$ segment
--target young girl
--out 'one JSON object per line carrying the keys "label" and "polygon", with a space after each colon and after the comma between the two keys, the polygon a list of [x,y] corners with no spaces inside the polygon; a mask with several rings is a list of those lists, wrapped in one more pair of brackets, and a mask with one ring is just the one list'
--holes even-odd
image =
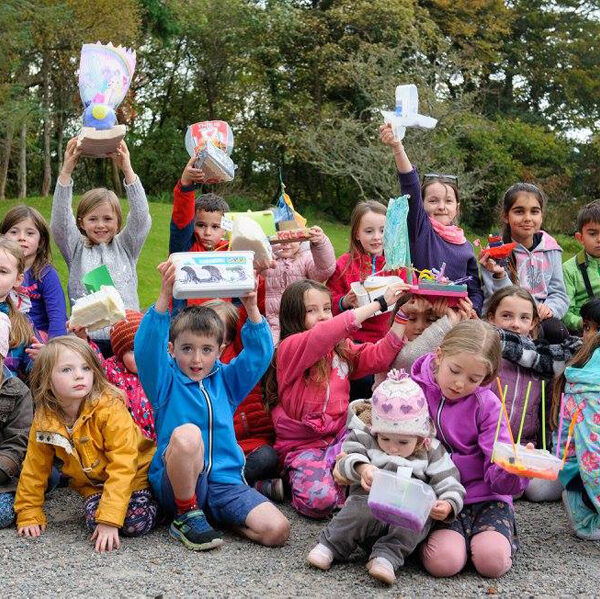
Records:
{"label": "young girl", "polygon": [[27,444],[27,438],[33,415],[33,408],[30,391],[23,382],[16,377],[4,366],[3,362],[8,352],[10,331],[10,323],[6,314],[0,313],[0,528],[9,527],[14,521],[15,515],[13,507],[19,472],[26,452]]}
{"label": "young girl", "polygon": [[585,342],[594,337],[600,330],[600,298],[592,298],[583,305],[580,310],[580,314],[582,321],[583,340]]}
{"label": "young girl", "polygon": [[383,143],[391,147],[393,151],[402,193],[409,195],[408,229],[411,255],[415,268],[421,269],[441,268],[442,264],[446,263],[445,275],[454,281],[467,276],[471,277],[467,282],[468,294],[476,313],[481,314],[483,299],[477,262],[471,245],[466,238],[462,229],[454,223],[458,215],[460,203],[456,178],[443,175],[427,175],[422,190],[417,170],[411,163],[400,140],[395,139],[391,125],[387,124],[380,128],[380,138]]}
{"label": "young girl", "polygon": [[[566,450],[567,456],[565,466],[559,473],[559,479],[565,489],[562,496],[567,515],[577,537],[588,540],[600,540],[600,342],[600,335],[596,334],[589,337],[561,376],[557,380],[553,390],[551,421],[555,442],[558,434],[562,438],[558,456],[562,457]],[[572,438],[567,447],[570,425],[575,420]],[[564,399],[562,414],[560,413],[561,397],[564,392]],[[557,430],[562,422],[562,431]]]}
{"label": "young girl", "polygon": [[66,301],[57,271],[51,263],[50,233],[46,221],[36,209],[20,204],[7,212],[0,226],[0,232],[10,239],[18,243],[23,251],[26,269],[20,290],[30,301],[30,306],[27,312],[37,331],[47,334],[49,338],[66,334]]}
{"label": "young girl", "polygon": [[[233,418],[236,439],[245,456],[244,476],[246,483],[274,501],[282,502],[284,498],[283,482],[279,473],[279,461],[277,453],[273,447],[274,431],[271,415],[265,410],[263,403],[263,388],[260,381],[236,409]],[[203,304],[215,311],[223,323],[225,334],[220,361],[227,364],[232,361],[242,350],[241,330],[247,319],[247,313],[243,306],[238,309],[232,303],[221,300],[211,300]]]}
{"label": "young girl", "polygon": [[[495,433],[501,408],[500,401],[487,386],[495,377],[500,365],[501,349],[498,334],[492,326],[479,320],[470,320],[457,324],[446,336],[436,352],[423,356],[413,364],[412,377],[423,389],[440,440],[450,454],[460,473],[461,482],[466,489],[465,506],[456,521],[438,524],[423,547],[422,557],[425,568],[433,575],[440,577],[452,576],[463,569],[469,555],[478,573],[484,576],[494,578],[501,576],[511,568],[513,554],[517,547],[512,496],[521,493],[528,484],[527,480],[508,473],[491,461]],[[501,420],[498,441],[511,443],[505,422]]]}
{"label": "young girl", "polygon": [[[371,576],[388,584],[395,582],[395,571],[404,564],[405,559],[427,536],[433,520],[442,521],[456,518],[462,508],[465,489],[460,483],[458,471],[442,444],[434,437],[435,431],[422,390],[405,372],[393,370],[372,396],[372,400],[358,400],[350,404],[348,415],[349,434],[342,446],[343,456],[337,463],[338,470],[351,486],[349,497],[341,510],[321,533],[319,542],[307,556],[309,563],[323,570],[329,569],[334,558],[346,561],[359,545],[371,547],[367,570]],[[398,468],[410,468],[411,476],[430,485],[438,498],[423,529],[417,532],[405,528],[388,525],[375,517],[366,503],[376,470],[381,469],[395,473]]]}
{"label": "young girl", "polygon": [[[124,174],[126,192],[130,207],[126,225],[121,231],[122,215],[119,200],[113,192],[103,188],[92,189],[83,195],[74,218],[71,207],[73,184],[71,176],[80,154],[77,137],[68,141],[62,168],[57,181],[52,208],[51,228],[56,242],[69,268],[68,294],[71,304],[86,293],[82,278],[88,272],[102,265],[106,265],[113,281],[123,300],[126,308],[139,310],[136,263],[151,226],[151,220],[145,193],[141,183],[131,166],[129,153],[125,141],[121,143],[113,158]],[[97,343],[106,358],[112,355],[109,339],[109,327],[92,333],[91,337]]]}
{"label": "young girl", "polygon": [[267,377],[266,399],[272,411],[276,437],[275,448],[288,475],[292,494],[292,506],[302,514],[316,518],[326,518],[336,506],[343,504],[345,494],[332,478],[331,468],[344,431],[349,399],[349,378],[357,378],[387,369],[402,346],[406,319],[401,316],[380,342],[355,345],[350,340],[362,323],[379,310],[385,310],[408,285],[402,283],[388,288],[383,296],[368,304],[333,317],[331,294],[325,285],[309,280],[301,280],[290,285],[283,293],[280,314],[281,339]]}
{"label": "young girl", "polygon": [[149,532],[155,524],[157,506],[149,490],[148,469],[155,450],[153,443],[142,436],[126,408],[120,391],[109,384],[91,348],[82,340],[72,336],[62,336],[52,340],[40,351],[32,371],[31,384],[36,410],[29,437],[27,452],[16,493],[15,507],[19,535],[37,537],[46,529],[46,519],[43,513],[44,491],[55,457],[63,462],[62,473],[70,479],[70,486],[85,498],[86,525],[99,552],[108,551],[119,547],[119,528],[124,536],[138,536]]}
{"label": "young girl", "polygon": [[569,302],[563,278],[562,261],[562,249],[554,239],[541,229],[546,199],[544,194],[537,186],[527,183],[517,183],[509,188],[504,195],[501,211],[501,219],[504,224],[503,239],[505,243],[516,242],[517,246],[511,254],[506,267],[487,257],[481,259],[484,288],[486,300],[498,289],[514,284],[524,287],[536,300],[543,333],[550,343],[558,343],[568,336],[568,331],[561,321],[568,309]]}
{"label": "young girl", "polygon": [[[519,429],[529,384],[531,385],[522,434],[522,444],[532,443],[540,448],[541,442],[540,410],[542,395],[542,381],[546,381],[546,389],[550,390],[549,382],[556,376],[563,372],[566,362],[574,355],[581,345],[581,340],[577,337],[569,337],[561,344],[549,344],[545,339],[531,339],[539,323],[537,305],[530,293],[521,287],[509,286],[495,292],[487,304],[486,319],[499,329],[502,348],[502,363],[498,374],[503,388],[507,388],[506,406],[512,429],[516,433]],[[563,489],[558,482],[533,479],[525,492],[525,497],[531,501],[557,501]],[[497,385],[492,385],[492,390],[499,396]]]}
{"label": "young girl", "polygon": [[297,280],[306,278],[325,283],[335,270],[335,253],[332,244],[320,227],[314,226],[309,229],[310,239],[310,251],[299,242],[281,244],[275,245],[275,268],[270,268],[262,272],[265,280],[265,296],[266,318],[272,331],[274,344],[279,341],[279,311],[282,294],[286,287]]}
{"label": "young girl", "polygon": [[36,337],[35,332],[28,317],[17,309],[11,296],[11,292],[20,286],[23,280],[25,268],[25,260],[22,250],[17,243],[4,237],[0,237],[0,311],[8,316],[11,325],[10,334],[9,351],[4,363],[11,372],[25,378],[32,367],[32,358],[37,352],[41,346],[40,339]]}
{"label": "young girl", "polygon": [[[400,310],[406,314],[408,320],[405,330],[406,343],[391,365],[393,369],[409,371],[416,359],[425,354],[435,351],[451,328],[460,321],[471,318],[472,306],[468,300],[460,300],[457,309],[448,308],[447,299],[438,299],[433,304],[423,297],[407,294],[395,304],[394,315]],[[378,373],[375,377],[374,389],[387,378],[387,373]]]}

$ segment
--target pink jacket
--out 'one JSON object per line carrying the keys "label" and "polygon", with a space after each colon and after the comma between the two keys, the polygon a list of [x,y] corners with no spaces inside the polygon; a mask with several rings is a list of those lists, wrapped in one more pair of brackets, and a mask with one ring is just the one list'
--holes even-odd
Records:
{"label": "pink jacket", "polygon": [[311,279],[324,283],[334,272],[336,265],[336,261],[334,249],[329,239],[325,236],[323,242],[319,244],[310,244],[310,250],[301,246],[297,254],[291,258],[276,258],[276,268],[264,271],[265,283],[265,296],[266,318],[272,332],[274,344],[278,342],[280,334],[279,313],[281,297],[285,289],[292,283],[305,278]]}
{"label": "pink jacket", "polygon": [[[282,462],[288,452],[300,449],[315,448],[327,448],[345,424],[348,412],[350,383],[348,364],[340,360],[332,350],[340,340],[346,339],[346,346],[352,357],[353,371],[350,378],[355,379],[388,369],[405,342],[391,330],[377,343],[354,344],[348,339],[361,327],[355,321],[354,311],[350,310],[339,315],[330,320],[319,322],[312,329],[289,336],[279,343],[276,355],[278,392],[279,402],[272,412],[276,436],[275,449],[279,452]],[[324,355],[331,358],[331,370],[328,383],[319,385],[312,382],[305,377],[305,371],[317,363]]]}

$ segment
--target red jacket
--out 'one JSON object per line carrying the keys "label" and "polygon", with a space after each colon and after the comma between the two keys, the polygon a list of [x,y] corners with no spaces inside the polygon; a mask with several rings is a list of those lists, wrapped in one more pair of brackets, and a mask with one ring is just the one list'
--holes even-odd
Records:
{"label": "red jacket", "polygon": [[[385,259],[383,255],[374,257],[366,254],[361,254],[353,260],[350,253],[346,253],[338,258],[335,271],[326,283],[332,293],[332,304],[333,314],[336,315],[342,312],[341,303],[342,297],[348,293],[352,282],[363,281],[369,276],[374,275],[386,276],[392,273],[380,272],[385,266]],[[391,325],[391,315],[387,313],[372,317],[362,323],[362,327],[355,332],[351,338],[355,341],[362,342],[375,342],[384,337]],[[401,277],[405,280],[406,276],[402,269]]]}
{"label": "red jacket", "polygon": [[[265,410],[262,403],[263,393],[262,386],[260,381],[238,407],[234,414],[234,425],[235,433],[238,443],[246,455],[259,447],[267,444],[272,445],[274,441],[274,430],[271,416]],[[240,353],[243,348],[241,341],[241,329],[248,317],[243,306],[239,308],[240,315],[235,340],[225,348],[220,358],[223,363],[228,363]]]}

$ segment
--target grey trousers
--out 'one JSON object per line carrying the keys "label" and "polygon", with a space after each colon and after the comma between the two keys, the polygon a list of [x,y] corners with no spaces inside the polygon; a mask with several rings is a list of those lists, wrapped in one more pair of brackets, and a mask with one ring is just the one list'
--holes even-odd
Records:
{"label": "grey trousers", "polygon": [[396,570],[404,564],[405,558],[413,552],[421,541],[427,537],[432,521],[428,520],[423,530],[418,533],[402,528],[389,525],[375,518],[369,508],[367,502],[368,498],[367,494],[354,494],[349,496],[344,506],[321,533],[319,542],[328,547],[337,561],[346,561],[357,547],[361,547],[370,555],[369,559],[380,557],[387,559]]}

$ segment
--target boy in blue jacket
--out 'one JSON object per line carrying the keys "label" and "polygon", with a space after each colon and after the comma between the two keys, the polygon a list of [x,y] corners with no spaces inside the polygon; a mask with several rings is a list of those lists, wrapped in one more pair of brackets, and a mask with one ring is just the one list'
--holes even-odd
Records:
{"label": "boy in blue jacket", "polygon": [[144,316],[134,340],[134,353],[140,379],[153,407],[158,448],[150,467],[149,479],[157,499],[166,512],[176,514],[170,528],[170,535],[192,550],[205,550],[220,546],[223,542],[221,533],[210,526],[205,517],[205,509],[215,523],[233,527],[252,540],[270,546],[284,545],[289,535],[289,522],[281,512],[262,495],[246,484],[243,478],[244,455],[236,440],[233,423],[233,413],[267,369],[273,354],[273,343],[268,324],[258,311],[255,291],[242,300],[248,314],[248,320],[242,329],[243,351],[227,365],[217,360],[223,347],[223,326],[220,319],[212,309],[201,306],[189,306],[171,320],[168,311],[175,275],[175,265],[169,261],[157,266],[162,278],[161,291],[155,304]]}

